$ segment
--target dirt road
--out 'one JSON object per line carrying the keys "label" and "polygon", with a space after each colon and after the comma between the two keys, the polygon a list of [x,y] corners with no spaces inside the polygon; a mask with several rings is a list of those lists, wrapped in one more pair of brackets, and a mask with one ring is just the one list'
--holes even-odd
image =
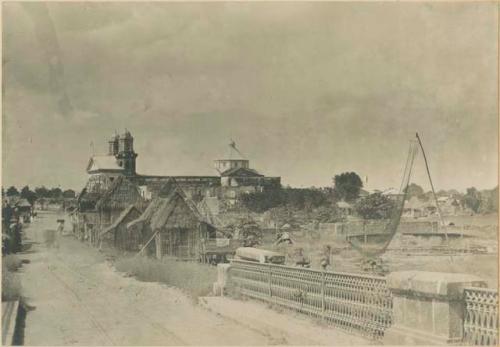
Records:
{"label": "dirt road", "polygon": [[24,293],[30,305],[36,308],[27,315],[24,341],[25,345],[265,345],[271,343],[268,336],[217,316],[197,306],[179,290],[155,283],[144,283],[117,273],[97,250],[82,243],[69,236],[61,237],[59,249],[46,247],[43,241],[43,232],[47,229],[55,229],[58,216],[53,213],[39,213],[39,217],[25,230],[28,240],[34,241],[32,248],[20,257],[32,261],[23,267],[21,277]]}

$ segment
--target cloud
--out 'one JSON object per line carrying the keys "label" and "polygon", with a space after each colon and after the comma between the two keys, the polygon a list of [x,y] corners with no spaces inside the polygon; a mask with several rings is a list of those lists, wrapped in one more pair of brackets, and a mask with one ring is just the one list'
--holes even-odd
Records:
{"label": "cloud", "polygon": [[64,74],[64,67],[62,61],[61,53],[57,36],[51,17],[45,3],[22,3],[23,7],[29,15],[33,22],[33,30],[37,39],[40,48],[43,52],[44,62],[48,69],[49,85],[49,89],[53,95],[59,111],[61,114],[67,117],[71,116],[73,107],[66,91],[66,84]]}
{"label": "cloud", "polygon": [[143,172],[212,173],[211,162],[230,137],[235,137],[256,168],[267,174],[282,175],[285,182],[296,185],[322,185],[330,183],[330,177],[339,170],[356,169],[368,174],[377,185],[392,186],[398,180],[408,140],[418,130],[425,139],[436,173],[436,183],[448,187],[463,187],[472,183],[467,173],[470,167],[480,168],[485,186],[496,183],[497,21],[494,4],[450,3],[428,5],[419,3],[49,3],[44,8],[33,4],[5,3],[4,8],[4,53],[8,61],[4,70],[6,147],[12,149],[4,164],[6,178],[29,181],[44,178],[17,174],[20,168],[14,157],[35,157],[37,152],[49,161],[59,161],[62,156],[43,146],[38,150],[21,146],[26,137],[35,133],[40,142],[57,139],[72,147],[72,155],[64,153],[63,170],[80,173],[79,178],[60,176],[62,181],[75,185],[85,179],[83,169],[89,153],[88,144],[93,139],[97,148],[105,148],[107,137],[116,129],[129,128],[136,137],[136,144],[141,151],[138,164]]}

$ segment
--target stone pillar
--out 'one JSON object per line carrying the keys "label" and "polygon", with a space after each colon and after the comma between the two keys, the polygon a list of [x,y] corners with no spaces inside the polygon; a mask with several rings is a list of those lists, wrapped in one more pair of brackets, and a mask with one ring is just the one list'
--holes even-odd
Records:
{"label": "stone pillar", "polygon": [[431,345],[460,344],[463,337],[463,326],[465,305],[463,299],[463,288],[468,287],[486,287],[486,282],[477,276],[462,274],[416,271],[393,272],[387,278],[387,283],[393,297],[393,321],[391,327],[384,333],[384,345]]}
{"label": "stone pillar", "polygon": [[224,292],[227,288],[229,283],[229,274],[230,264],[224,263],[222,264],[218,264],[217,267],[217,282],[214,283],[213,288],[214,294],[217,295],[224,296]]}

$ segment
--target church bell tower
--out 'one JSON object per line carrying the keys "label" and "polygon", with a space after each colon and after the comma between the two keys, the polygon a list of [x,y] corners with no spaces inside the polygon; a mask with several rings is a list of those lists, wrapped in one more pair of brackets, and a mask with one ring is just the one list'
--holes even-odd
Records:
{"label": "church bell tower", "polygon": [[138,154],[134,152],[133,145],[133,138],[130,132],[127,129],[124,134],[118,137],[118,145],[117,151],[113,153],[117,159],[118,165],[124,168],[124,174],[127,176],[132,176],[136,175],[136,158]]}

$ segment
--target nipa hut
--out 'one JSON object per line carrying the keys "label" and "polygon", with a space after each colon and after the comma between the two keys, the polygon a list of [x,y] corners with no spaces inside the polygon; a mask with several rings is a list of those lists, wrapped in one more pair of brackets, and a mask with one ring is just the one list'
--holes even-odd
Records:
{"label": "nipa hut", "polygon": [[126,178],[122,176],[119,176],[103,194],[96,205],[96,209],[99,213],[100,217],[100,225],[102,230],[112,224],[115,219],[119,217],[121,213],[131,205],[142,206],[143,204],[143,199],[137,186]]}
{"label": "nipa hut", "polygon": [[96,205],[102,193],[97,191],[90,191],[86,186],[78,196],[76,213],[72,219],[73,225],[74,223],[73,229],[80,240],[89,240],[89,235],[93,235],[93,229],[99,224],[99,216],[96,209]]}
{"label": "nipa hut", "polygon": [[[140,235],[141,241],[139,244],[146,242],[148,237],[150,238],[153,233],[150,226],[150,222],[152,217],[156,212],[164,201],[166,198],[156,198],[152,200],[148,206],[140,216],[136,219],[127,224],[127,229],[129,234]],[[149,255],[156,253],[155,252],[154,243],[147,243],[144,252]]]}
{"label": "nipa hut", "polygon": [[415,218],[424,217],[426,211],[425,207],[426,203],[415,196],[414,196],[409,200],[405,201],[404,207],[403,210],[403,216],[408,217]]}
{"label": "nipa hut", "polygon": [[22,197],[15,205],[16,209],[17,209],[19,214],[20,220],[23,223],[29,223],[31,220],[32,211],[33,209],[31,204],[27,199],[23,198]]}
{"label": "nipa hut", "polygon": [[111,225],[103,230],[99,235],[100,245],[106,247],[113,247],[121,250],[130,251],[137,251],[142,241],[142,234],[134,232],[133,230],[127,229],[127,225],[141,216],[140,210],[135,205],[131,205],[125,209]]}
{"label": "nipa hut", "polygon": [[201,251],[203,240],[211,239],[215,239],[215,228],[204,219],[192,201],[188,199],[178,186],[174,186],[171,191],[168,197],[159,197],[152,201],[151,203],[139,219],[129,224],[128,227],[132,232],[141,233],[149,236],[145,239],[144,248],[155,254],[157,258],[161,258],[165,256],[173,256],[188,260],[197,260],[201,259]]}
{"label": "nipa hut", "polygon": [[123,176],[118,176],[107,189],[103,191],[97,190],[88,191],[86,187],[78,197],[78,202],[79,224],[78,229],[84,239],[88,240],[91,244],[97,244],[99,234],[113,223],[121,214],[126,209],[131,205],[135,205],[139,209],[143,208],[144,202],[137,186]]}

